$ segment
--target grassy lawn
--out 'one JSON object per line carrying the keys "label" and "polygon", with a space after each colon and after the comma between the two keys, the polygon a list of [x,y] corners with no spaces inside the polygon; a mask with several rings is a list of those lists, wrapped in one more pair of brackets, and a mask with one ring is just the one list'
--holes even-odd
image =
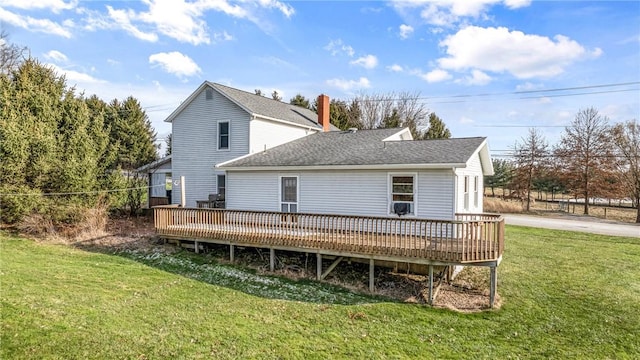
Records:
{"label": "grassy lawn", "polygon": [[178,358],[557,358],[640,358],[640,239],[602,236],[549,230],[507,227],[507,251],[499,270],[499,292],[504,303],[500,310],[465,314],[419,305],[404,304],[350,292],[323,284],[256,275],[252,271],[216,263],[207,256],[184,253],[170,256],[162,253],[125,252],[114,255],[92,253],[60,245],[40,244],[0,232],[0,286],[1,316],[0,359],[27,358],[132,358],[145,359]]}

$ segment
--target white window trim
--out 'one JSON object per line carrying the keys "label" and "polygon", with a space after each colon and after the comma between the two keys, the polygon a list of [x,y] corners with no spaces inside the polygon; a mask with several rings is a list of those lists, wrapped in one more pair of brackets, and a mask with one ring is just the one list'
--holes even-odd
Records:
{"label": "white window trim", "polygon": [[465,175],[464,174],[462,188],[463,186],[463,206],[464,210],[468,211],[469,210],[470,202],[470,177],[469,175]]}
{"label": "white window trim", "polygon": [[479,189],[480,187],[479,180],[480,182],[479,177],[478,175],[474,176],[474,206],[476,209],[479,205]]}
{"label": "white window trim", "polygon": [[[220,151],[230,151],[231,145],[231,125],[229,120],[218,120],[216,123],[216,136],[217,150]],[[227,123],[228,125],[228,132],[227,137],[228,139],[227,144],[227,148],[221,148],[220,145],[220,124],[223,123]]]}
{"label": "white window trim", "polygon": [[298,174],[283,174],[279,175],[278,182],[278,211],[281,212],[283,203],[292,204],[291,202],[282,202],[282,178],[287,178],[289,177],[296,178],[296,197],[297,201],[295,202],[297,211],[296,210],[296,214],[300,212],[300,178]]}
{"label": "white window trim", "polygon": [[391,209],[392,201],[392,177],[397,176],[413,176],[413,213],[403,215],[403,217],[417,217],[418,211],[418,172],[388,172],[387,175],[388,190],[387,193],[387,211],[388,215],[393,216],[398,216]]}

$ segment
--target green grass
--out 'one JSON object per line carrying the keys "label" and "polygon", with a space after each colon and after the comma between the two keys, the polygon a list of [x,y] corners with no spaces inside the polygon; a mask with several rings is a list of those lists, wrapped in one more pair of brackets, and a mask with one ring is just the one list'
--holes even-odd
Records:
{"label": "green grass", "polygon": [[87,252],[59,245],[40,244],[0,232],[0,284],[1,316],[0,359],[83,358],[414,358],[640,358],[640,239],[611,237],[508,226],[506,251],[499,272],[499,292],[504,303],[500,310],[465,314],[424,306],[398,303],[379,297],[369,297],[315,282],[296,282],[276,277],[261,276],[241,268],[217,264],[209,257],[185,253],[170,255],[159,253],[125,252],[114,255]]}

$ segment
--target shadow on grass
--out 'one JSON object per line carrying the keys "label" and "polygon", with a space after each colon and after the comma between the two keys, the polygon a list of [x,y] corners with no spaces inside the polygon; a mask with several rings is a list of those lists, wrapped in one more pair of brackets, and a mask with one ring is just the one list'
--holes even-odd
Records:
{"label": "shadow on grass", "polygon": [[[109,241],[111,234],[73,243],[73,246],[81,250],[119,256],[164,271],[216,286],[220,286],[263,298],[326,304],[350,305],[385,302],[399,302],[393,298],[350,290],[344,287],[324,282],[319,282],[312,278],[316,265],[316,257],[307,254],[277,251],[276,274],[260,273],[269,267],[269,251],[252,248],[236,248],[235,255],[236,263],[231,264],[224,260],[228,255],[228,246],[208,244],[206,252],[197,254],[192,251],[179,248],[174,245],[163,245],[143,236],[135,238],[119,237],[117,241]],[[368,276],[368,265],[352,263],[344,265],[340,275],[351,274],[350,283],[365,283]],[[376,280],[382,273],[379,268],[376,272]],[[417,288],[417,284],[407,284]]]}

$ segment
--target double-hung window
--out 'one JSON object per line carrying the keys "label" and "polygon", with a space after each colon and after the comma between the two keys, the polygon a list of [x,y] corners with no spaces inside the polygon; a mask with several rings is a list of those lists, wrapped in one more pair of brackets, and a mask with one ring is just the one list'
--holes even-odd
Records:
{"label": "double-hung window", "polygon": [[281,201],[281,211],[287,213],[298,213],[298,176],[281,176],[281,187],[280,191]]}
{"label": "double-hung window", "polygon": [[465,210],[469,210],[469,205],[470,199],[469,200],[470,193],[469,195],[470,183],[469,185],[470,180],[469,176],[464,176],[464,193],[464,208]]}
{"label": "double-hung window", "polygon": [[475,176],[474,179],[474,206],[477,208],[479,204],[479,176]]}
{"label": "double-hung window", "polygon": [[228,150],[229,148],[229,122],[227,121],[220,121],[222,122],[218,122],[218,149],[221,150]]}
{"label": "double-hung window", "polygon": [[413,174],[399,174],[397,175],[393,174],[389,176],[390,186],[390,206],[389,210],[390,214],[405,215],[415,215],[415,205],[416,195],[415,180],[416,176]]}

